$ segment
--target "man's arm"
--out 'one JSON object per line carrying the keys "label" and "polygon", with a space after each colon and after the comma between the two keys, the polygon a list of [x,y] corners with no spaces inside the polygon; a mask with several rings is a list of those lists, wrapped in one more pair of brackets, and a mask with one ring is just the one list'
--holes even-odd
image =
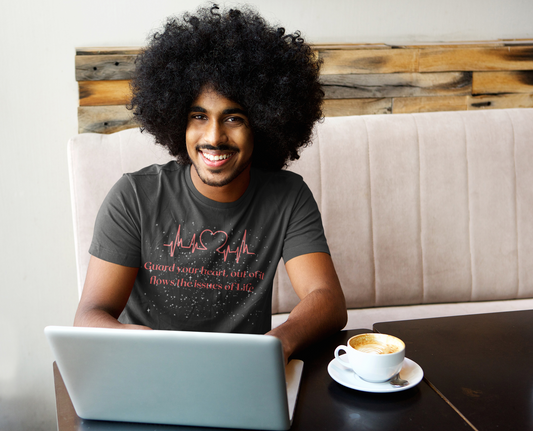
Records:
{"label": "man's arm", "polygon": [[117,328],[134,329],[151,329],[145,326],[122,324],[117,320],[125,306],[131,293],[138,269],[115,264],[91,256],[86,279],[82,294],[75,317],[74,326],[83,326]]}
{"label": "man's arm", "polygon": [[301,300],[299,304],[293,309],[286,322],[267,333],[281,339],[286,361],[292,353],[321,338],[340,330],[347,324],[347,313],[345,299],[330,255],[326,253],[312,253],[296,257],[286,262],[286,268],[293,287]]}

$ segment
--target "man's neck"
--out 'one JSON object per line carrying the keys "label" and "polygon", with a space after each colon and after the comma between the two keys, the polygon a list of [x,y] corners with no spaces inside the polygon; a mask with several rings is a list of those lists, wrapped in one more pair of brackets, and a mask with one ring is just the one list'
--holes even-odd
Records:
{"label": "man's neck", "polygon": [[238,200],[246,191],[250,183],[251,175],[251,165],[250,165],[228,184],[223,186],[213,186],[205,184],[198,175],[194,165],[190,165],[190,171],[191,179],[197,191],[207,198],[217,202],[233,202]]}

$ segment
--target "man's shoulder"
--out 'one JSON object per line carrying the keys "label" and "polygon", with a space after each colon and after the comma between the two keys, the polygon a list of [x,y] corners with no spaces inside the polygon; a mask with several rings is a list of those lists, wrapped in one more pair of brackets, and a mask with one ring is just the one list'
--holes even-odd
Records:
{"label": "man's shoulder", "polygon": [[273,171],[269,171],[257,170],[256,175],[260,178],[262,183],[272,183],[273,185],[288,186],[296,186],[300,185],[304,183],[303,177],[296,173],[289,171],[285,170]]}
{"label": "man's shoulder", "polygon": [[290,171],[283,170],[274,172],[266,171],[262,171],[257,174],[255,198],[271,204],[274,202],[283,202],[283,205],[299,201],[303,197],[308,196],[312,193],[301,175]]}
{"label": "man's shoulder", "polygon": [[186,167],[178,164],[176,161],[170,161],[165,164],[153,164],[145,167],[137,171],[125,174],[127,177],[139,179],[144,177],[148,177],[168,175],[172,175],[181,171]]}
{"label": "man's shoulder", "polygon": [[145,197],[150,196],[164,192],[172,192],[176,187],[181,188],[185,177],[184,173],[186,166],[180,165],[176,161],[171,161],[165,164],[155,164],[144,167],[137,171],[122,174],[123,175],[115,185],[115,190],[121,191],[125,194],[141,194]]}

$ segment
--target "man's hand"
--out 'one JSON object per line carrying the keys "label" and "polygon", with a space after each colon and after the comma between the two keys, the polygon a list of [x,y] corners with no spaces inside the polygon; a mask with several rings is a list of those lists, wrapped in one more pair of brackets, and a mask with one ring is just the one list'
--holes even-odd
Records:
{"label": "man's hand", "polygon": [[131,293],[138,269],[119,265],[104,261],[95,257],[91,257],[84,287],[74,321],[74,326],[84,326],[131,329],[152,329],[147,326],[123,324],[117,320],[125,306]]}
{"label": "man's hand", "polygon": [[287,321],[278,327],[271,330],[266,334],[278,337],[282,342],[286,362],[292,353],[324,337],[340,330],[346,325],[347,315],[345,299],[330,255],[323,253],[312,253],[293,258],[286,263],[286,268],[293,287],[301,300],[299,304],[292,310]]}

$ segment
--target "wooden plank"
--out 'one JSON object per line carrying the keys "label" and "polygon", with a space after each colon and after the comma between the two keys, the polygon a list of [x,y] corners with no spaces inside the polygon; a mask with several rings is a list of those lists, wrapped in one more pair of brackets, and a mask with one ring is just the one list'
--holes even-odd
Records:
{"label": "wooden plank", "polygon": [[[144,47],[138,46],[132,46],[130,47],[80,47],[76,48],[76,55],[138,55]],[[315,44],[310,44],[311,48],[318,51],[327,50],[363,49],[391,49],[391,46],[383,43],[342,43],[338,44],[334,43],[319,43]]]}
{"label": "wooden plank", "polygon": [[533,71],[500,71],[498,72],[473,72],[473,78],[472,91],[473,95],[484,94],[517,93],[533,93]]}
{"label": "wooden plank", "polygon": [[118,106],[90,106],[78,108],[78,133],[113,133],[130,128],[139,127],[135,120],[131,111],[124,106],[116,105]]}
{"label": "wooden plank", "polygon": [[504,46],[521,46],[519,45],[526,46],[533,46],[533,39],[527,38],[525,39],[501,39],[504,44]]}
{"label": "wooden plank", "polygon": [[373,98],[371,99],[334,99],[324,100],[323,109],[324,116],[330,117],[358,115],[390,114],[392,109],[392,98]]}
{"label": "wooden plank", "polygon": [[468,110],[493,109],[531,108],[533,108],[533,94],[503,94],[501,95],[492,95],[472,96],[468,97]]}
{"label": "wooden plank", "polygon": [[[125,106],[115,105],[117,106],[83,106],[78,108],[78,133],[114,133],[121,130],[138,127],[132,114]],[[392,100],[388,98],[382,99],[355,99],[325,100],[323,108],[324,115],[328,117],[340,116],[359,115],[390,114]]]}
{"label": "wooden plank", "polygon": [[446,42],[432,42],[410,43],[397,44],[391,45],[395,48],[400,49],[412,49],[416,48],[423,49],[448,48],[452,48],[456,49],[460,47],[466,47],[470,48],[477,47],[496,47],[505,45],[504,41],[500,40],[493,40],[491,41],[468,41]]}
{"label": "wooden plank", "polygon": [[311,48],[316,51],[335,50],[346,50],[363,49],[367,50],[368,49],[390,49],[392,48],[388,45],[380,43],[368,44],[358,44],[354,43],[352,44],[348,43],[338,44],[330,44],[325,43],[321,44],[311,44]]}
{"label": "wooden plank", "polygon": [[435,112],[448,111],[459,111],[468,109],[468,96],[443,96],[439,97],[415,97],[393,98],[393,114],[402,113]]}
{"label": "wooden plank", "polygon": [[131,93],[128,80],[117,80],[113,81],[79,81],[79,99],[80,106],[92,106],[115,105],[124,105],[130,102],[131,97]]}
{"label": "wooden plank", "polygon": [[[390,114],[392,105],[392,113],[436,112],[458,110],[500,109],[517,108],[533,108],[533,94],[508,94],[502,95],[478,96],[474,97],[469,96],[397,98],[393,99],[386,98],[376,99],[347,99],[325,100],[323,110],[325,116],[330,117],[338,116],[359,115]],[[79,133],[112,133],[130,128],[138,127],[131,112],[124,106],[116,106],[78,107]]]}
{"label": "wooden plank", "polygon": [[453,48],[421,49],[419,56],[419,72],[425,72],[448,71],[478,71],[501,70],[533,70],[533,47],[529,46],[508,46],[506,47],[482,48]]}
{"label": "wooden plank", "polygon": [[[318,51],[325,50],[364,49],[384,49],[399,48],[403,49],[430,48],[490,47],[507,46],[533,46],[533,39],[529,38],[523,39],[505,39],[481,41],[434,42],[412,43],[395,44],[373,43],[324,43],[310,44],[313,49]],[[131,46],[127,47],[80,47],[76,48],[76,55],[99,55],[103,54],[126,55],[136,55],[144,48],[140,46]]]}
{"label": "wooden plank", "polygon": [[378,74],[325,75],[320,78],[326,99],[376,98],[385,97],[402,97],[467,95],[471,94],[471,87],[472,75],[467,72],[449,72],[445,73],[430,73],[420,74],[416,73]]}
{"label": "wooden plank", "polygon": [[76,55],[138,55],[143,48],[138,46],[133,46],[131,47],[86,47],[76,48]]}
{"label": "wooden plank", "polygon": [[[428,112],[470,109],[499,109],[525,107],[533,107],[533,39],[506,39],[491,41],[421,43],[397,46],[382,44],[312,44],[316,57],[324,59],[321,80],[326,96],[323,108],[325,116],[386,114],[387,113]],[[79,117],[80,133],[87,132],[111,133],[125,128],[136,127],[130,112],[124,108],[130,100],[129,80],[133,75],[135,59],[142,47],[89,47],[76,49],[76,78],[79,83],[80,100]]]}
{"label": "wooden plank", "polygon": [[369,50],[331,50],[319,51],[319,58],[323,59],[324,61],[321,71],[322,75],[365,73],[391,73],[416,72],[418,67],[418,49],[371,49]]}
{"label": "wooden plank", "polygon": [[135,55],[113,55],[88,55],[76,56],[75,62],[76,70],[76,81],[101,80],[122,80],[131,79],[135,70]]}

